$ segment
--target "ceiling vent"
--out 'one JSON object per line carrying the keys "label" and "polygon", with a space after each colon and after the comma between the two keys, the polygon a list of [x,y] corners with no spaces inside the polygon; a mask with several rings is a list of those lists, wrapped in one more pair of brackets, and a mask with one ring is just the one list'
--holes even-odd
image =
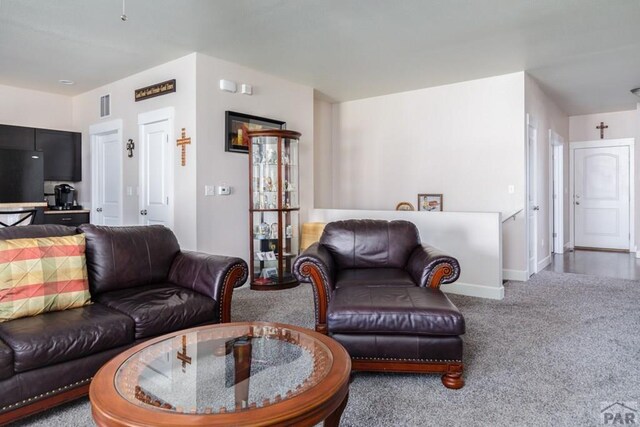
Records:
{"label": "ceiling vent", "polygon": [[102,118],[110,116],[111,103],[110,100],[110,94],[108,94],[100,97],[100,117]]}

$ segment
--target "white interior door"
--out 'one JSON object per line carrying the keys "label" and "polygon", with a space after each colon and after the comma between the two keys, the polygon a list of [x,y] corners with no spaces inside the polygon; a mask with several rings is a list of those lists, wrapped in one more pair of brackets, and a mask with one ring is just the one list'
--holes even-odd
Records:
{"label": "white interior door", "polygon": [[528,225],[527,230],[528,252],[528,276],[534,275],[537,271],[537,216],[539,209],[536,196],[536,161],[537,129],[534,122],[528,114],[527,117],[527,219]]}
{"label": "white interior door", "polygon": [[90,130],[92,141],[92,204],[91,223],[99,225],[123,225],[123,213],[122,152],[121,120],[108,123],[92,126]]}
{"label": "white interior door", "polygon": [[561,255],[564,251],[564,139],[554,131],[549,130],[552,157],[551,162],[552,167],[551,196],[551,204],[553,208],[551,214],[552,233],[550,241],[553,243],[553,252]]}
{"label": "white interior door", "polygon": [[574,150],[574,208],[575,246],[594,248],[628,250],[630,245],[630,146],[608,146],[606,147],[580,148]]}
{"label": "white interior door", "polygon": [[[154,121],[140,124],[140,139],[141,143],[140,164],[140,224],[160,224],[173,229],[172,203],[173,192],[172,143],[173,128],[172,119],[166,116],[162,119],[156,120],[161,112],[157,114],[150,113],[149,119]],[[145,119],[145,115],[141,115],[141,119]]]}

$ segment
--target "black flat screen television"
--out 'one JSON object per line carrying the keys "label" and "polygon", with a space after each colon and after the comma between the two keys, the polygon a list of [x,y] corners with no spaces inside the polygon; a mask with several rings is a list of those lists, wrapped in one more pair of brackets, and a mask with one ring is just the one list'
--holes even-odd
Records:
{"label": "black flat screen television", "polygon": [[0,149],[0,203],[21,203],[42,202],[44,199],[44,170],[43,153],[39,151]]}

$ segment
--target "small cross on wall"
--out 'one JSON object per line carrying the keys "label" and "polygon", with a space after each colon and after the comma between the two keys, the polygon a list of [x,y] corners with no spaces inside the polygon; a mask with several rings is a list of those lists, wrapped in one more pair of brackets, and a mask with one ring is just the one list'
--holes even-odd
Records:
{"label": "small cross on wall", "polygon": [[600,122],[600,125],[595,128],[600,130],[600,138],[603,139],[604,139],[604,129],[607,129],[608,127],[608,125],[605,125],[604,122]]}
{"label": "small cross on wall", "polygon": [[191,139],[190,137],[186,137],[186,129],[182,128],[181,138],[177,139],[177,146],[181,148],[181,165],[184,166],[186,165],[186,145],[191,144]]}

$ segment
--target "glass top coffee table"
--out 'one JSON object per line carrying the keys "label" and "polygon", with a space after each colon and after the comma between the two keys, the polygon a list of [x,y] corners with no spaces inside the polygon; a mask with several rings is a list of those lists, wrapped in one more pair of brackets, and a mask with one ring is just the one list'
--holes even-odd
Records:
{"label": "glass top coffee table", "polygon": [[313,331],[289,325],[263,322],[212,325],[176,332],[147,341],[119,355],[103,366],[93,379],[90,388],[90,398],[94,420],[99,426],[200,425],[270,425],[281,424],[314,425],[323,420],[326,425],[337,425],[347,402],[351,362],[347,351],[331,338]]}

